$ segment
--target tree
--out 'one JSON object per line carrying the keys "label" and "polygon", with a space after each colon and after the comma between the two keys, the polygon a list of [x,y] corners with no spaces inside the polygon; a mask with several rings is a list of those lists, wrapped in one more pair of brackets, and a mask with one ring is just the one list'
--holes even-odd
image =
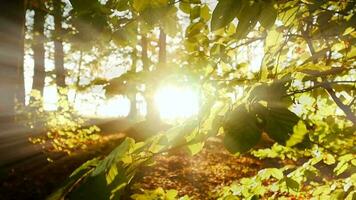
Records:
{"label": "tree", "polygon": [[[136,97],[137,93],[136,84],[134,84],[129,88],[131,88],[129,93],[128,95],[130,102],[130,111],[128,115],[128,118],[135,119],[137,118],[137,104]],[[133,73],[136,73],[136,68],[137,62],[136,64],[137,58],[137,51],[135,47],[132,51],[131,55],[132,63],[130,71]]]}
{"label": "tree", "polygon": [[45,55],[44,42],[45,38],[44,33],[44,26],[46,13],[40,6],[36,8],[34,8],[35,12],[34,18],[33,33],[33,43],[32,47],[33,51],[34,67],[33,86],[32,88],[36,90],[40,91],[40,94],[43,95],[43,89],[44,91],[46,73],[45,70]]}
{"label": "tree", "polygon": [[55,28],[53,37],[54,37],[55,52],[54,55],[55,66],[56,76],[56,82],[58,87],[65,87],[65,80],[66,74],[64,66],[64,54],[63,50],[62,29],[62,1],[60,0],[53,0],[53,4],[54,22]]}
{"label": "tree", "polygon": [[24,94],[23,67],[24,36],[23,34],[24,30],[25,8],[25,1],[21,0],[16,0],[10,1],[3,2],[0,8],[0,86],[0,111],[1,123],[14,121],[15,113],[15,98],[18,94],[18,101],[22,103],[24,102]]}

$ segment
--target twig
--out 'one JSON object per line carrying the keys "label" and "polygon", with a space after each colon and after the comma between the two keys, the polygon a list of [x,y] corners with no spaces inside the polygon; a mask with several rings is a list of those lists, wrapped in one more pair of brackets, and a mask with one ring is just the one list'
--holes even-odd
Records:
{"label": "twig", "polygon": [[291,93],[284,95],[284,97],[291,96],[295,95],[295,94],[307,92],[317,88],[324,87],[325,84],[334,84],[351,83],[356,83],[356,81],[335,81],[333,82],[322,82],[310,87],[299,90],[292,91]]}
{"label": "twig", "polygon": [[335,91],[334,91],[329,83],[327,83],[322,86],[326,90],[337,105],[346,115],[347,118],[355,125],[356,125],[356,117],[353,113],[350,107],[342,103],[342,102],[336,95]]}

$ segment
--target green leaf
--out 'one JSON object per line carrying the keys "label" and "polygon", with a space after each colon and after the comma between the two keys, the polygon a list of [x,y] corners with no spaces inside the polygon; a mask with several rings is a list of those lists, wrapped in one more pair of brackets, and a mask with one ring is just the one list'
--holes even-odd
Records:
{"label": "green leaf", "polygon": [[288,177],[287,177],[284,179],[286,183],[286,185],[289,189],[290,188],[295,191],[299,191],[299,183],[293,179]]}
{"label": "green leaf", "polygon": [[270,178],[271,178],[271,176],[279,180],[283,178],[284,176],[282,170],[277,168],[267,168],[262,170],[258,173],[259,177],[263,180],[266,180]]}
{"label": "green leaf", "polygon": [[170,189],[172,190],[167,190],[166,193],[166,199],[169,200],[173,200],[177,199],[178,191],[176,190]]}
{"label": "green leaf", "polygon": [[335,163],[336,161],[333,155],[329,154],[326,154],[323,158],[324,163],[328,165],[336,164]]}
{"label": "green leaf", "polygon": [[204,146],[204,142],[200,142],[196,143],[188,145],[188,147],[189,151],[192,156],[198,153],[202,150]]}
{"label": "green leaf", "polygon": [[285,145],[286,141],[289,139],[293,132],[293,127],[298,123],[299,119],[297,115],[290,111],[286,108],[280,107],[272,107],[270,108],[260,109],[259,113],[262,117],[265,123],[265,125],[264,129],[270,137],[279,143]]}
{"label": "green leaf", "polygon": [[104,172],[109,169],[112,164],[116,161],[120,160],[129,150],[130,148],[134,146],[134,140],[131,138],[127,138],[117,147],[102,161],[101,161],[91,175],[94,176],[98,175]]}
{"label": "green leaf", "polygon": [[212,14],[211,26],[211,30],[214,31],[224,27],[228,25],[236,16],[240,10],[242,6],[241,5],[241,1],[239,0],[220,0],[214,10]]}
{"label": "green leaf", "polygon": [[98,158],[94,158],[94,159],[88,161],[83,164],[75,170],[74,170],[70,176],[71,177],[77,176],[81,174],[83,174],[87,171],[92,167],[96,167],[99,162],[99,159]]}
{"label": "green leaf", "polygon": [[249,97],[247,98],[251,101],[256,101],[263,100],[268,102],[269,104],[279,106],[284,106],[282,100],[288,99],[284,97],[288,88],[290,84],[290,80],[288,77],[284,77],[283,79],[277,80],[272,83],[268,84],[264,84],[256,86],[250,93]]}
{"label": "green leaf", "polygon": [[282,13],[281,14],[282,18],[281,16],[282,23],[283,21],[284,26],[290,26],[294,21],[299,8],[297,5],[296,7],[292,7],[292,8]]}
{"label": "green leaf", "polygon": [[209,7],[206,5],[205,5],[201,7],[200,12],[200,18],[204,21],[206,22],[209,21],[209,20],[211,16]]}
{"label": "green leaf", "polygon": [[83,183],[75,190],[68,195],[68,199],[86,199],[90,200],[101,199],[110,199],[110,190],[107,186],[106,178],[104,173],[103,173],[96,176],[90,176],[86,179],[84,183]]}
{"label": "green leaf", "polygon": [[224,126],[225,135],[224,140],[224,145],[229,151],[233,153],[238,153],[236,152],[242,153],[246,152],[256,145],[260,139],[261,135],[261,132],[256,125],[256,118],[252,114],[248,112],[244,104],[237,107],[228,117],[228,119]]}
{"label": "green leaf", "polygon": [[256,25],[261,8],[261,3],[257,2],[255,2],[251,4],[247,2],[246,1],[241,11],[237,16],[239,21],[237,26],[236,29],[236,35],[237,39],[241,39],[245,37],[251,30]]}
{"label": "green leaf", "polygon": [[185,2],[180,2],[179,5],[179,9],[183,12],[187,14],[190,14],[191,7],[189,3]]}
{"label": "green leaf", "polygon": [[88,161],[83,164],[75,170],[63,184],[62,186],[49,196],[46,198],[49,200],[53,200],[62,199],[69,191],[68,191],[76,181],[86,176],[88,176],[93,168],[94,166],[95,168],[99,161],[98,157]]}
{"label": "green leaf", "polygon": [[273,1],[269,1],[265,2],[262,2],[262,10],[259,19],[260,25],[267,29],[271,27],[274,23],[276,19],[277,15],[277,10],[274,8]]}
{"label": "green leaf", "polygon": [[302,120],[300,120],[293,128],[293,133],[291,137],[287,142],[286,145],[289,146],[293,146],[302,142],[305,136],[308,132],[306,126]]}
{"label": "green leaf", "polygon": [[200,17],[200,6],[196,6],[190,9],[190,19],[191,21],[199,17]]}
{"label": "green leaf", "polygon": [[205,24],[201,22],[199,22],[191,24],[187,27],[186,32],[186,36],[189,38],[193,37],[197,35],[201,32],[205,25]]}

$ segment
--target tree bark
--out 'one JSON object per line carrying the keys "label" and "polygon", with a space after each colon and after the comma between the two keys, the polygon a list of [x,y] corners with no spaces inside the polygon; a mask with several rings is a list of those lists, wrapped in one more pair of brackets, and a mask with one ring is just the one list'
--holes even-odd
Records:
{"label": "tree bark", "polygon": [[36,9],[35,12],[34,18],[33,35],[33,43],[32,47],[33,51],[34,64],[33,89],[40,91],[41,95],[43,95],[43,92],[45,84],[45,76],[46,78],[45,69],[45,59],[44,38],[44,25],[46,13],[40,9]]}
{"label": "tree bark", "polygon": [[0,7],[0,95],[0,126],[8,122],[14,122],[15,118],[15,96],[19,97],[18,101],[23,102],[24,90],[23,69],[23,58],[24,38],[23,34],[24,32],[25,10],[25,0],[12,0],[10,1],[4,1]]}
{"label": "tree bark", "polygon": [[[137,106],[136,95],[137,91],[136,88],[136,84],[135,82],[132,86],[132,90],[128,95],[128,97],[130,101],[130,111],[128,117],[128,118],[132,119],[136,119],[137,115]],[[132,57],[131,55],[132,63],[131,72],[135,73],[136,71],[136,69],[137,51],[135,47],[132,52]]]}
{"label": "tree bark", "polygon": [[159,43],[159,63],[161,64],[165,64],[167,59],[166,58],[166,35],[163,29],[161,28],[160,27]]}
{"label": "tree bark", "polygon": [[[153,94],[155,90],[156,84],[153,83],[154,80],[150,80],[144,85],[146,86],[144,94],[147,105],[147,112],[146,119],[150,121],[160,121],[160,117],[157,109],[155,105],[154,98]],[[146,36],[142,36],[141,43],[142,48],[141,57],[143,65],[143,70],[147,72],[149,72],[149,68],[148,49],[148,42]]]}
{"label": "tree bark", "polygon": [[58,87],[65,87],[65,79],[64,58],[63,46],[62,35],[62,4],[61,0],[53,0],[54,18],[54,23],[55,27],[54,34],[54,43],[55,49],[54,56],[55,64],[56,78],[56,82]]}
{"label": "tree bark", "polygon": [[145,71],[149,71],[148,54],[148,42],[146,36],[142,35],[141,42],[142,51],[141,53],[141,57],[143,65],[143,70]]}

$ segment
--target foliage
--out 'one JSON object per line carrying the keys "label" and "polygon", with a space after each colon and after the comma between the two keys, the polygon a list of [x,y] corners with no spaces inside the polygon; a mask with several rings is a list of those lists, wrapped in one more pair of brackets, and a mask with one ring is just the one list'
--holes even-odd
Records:
{"label": "foliage", "polygon": [[[351,165],[338,164],[334,169],[336,177],[331,179],[327,176],[333,176],[335,175],[326,174],[317,166],[322,163],[329,165],[333,165],[336,161],[332,155],[321,151],[315,148],[312,152],[312,158],[311,158],[301,166],[286,166],[282,168],[267,168],[260,171],[256,176],[249,178],[244,178],[221,190],[218,195],[220,199],[250,199],[259,198],[263,196],[269,199],[287,199],[293,196],[296,198],[307,199],[321,199],[325,198],[330,199],[353,199],[356,185],[355,182],[355,174],[352,174],[356,168],[356,165],[351,166]],[[339,158],[342,163],[349,159],[355,159],[353,155],[349,154]],[[349,178],[343,178],[338,175],[345,172],[346,170],[350,170],[351,174]],[[344,166],[342,171],[339,171],[341,165]]]}
{"label": "foliage", "polygon": [[187,200],[191,199],[187,196],[186,195],[183,197],[178,198],[178,192],[175,190],[168,190],[166,191],[161,188],[157,188],[157,189],[150,191],[144,191],[144,193],[142,194],[135,194],[131,196],[132,199],[137,200],[153,200],[157,199],[172,200],[178,199],[181,200]]}
{"label": "foliage", "polygon": [[[26,125],[30,128],[40,132],[40,134],[29,139],[33,144],[41,144],[45,151],[56,152],[64,152],[68,154],[80,149],[86,149],[89,144],[95,144],[100,138],[99,134],[100,130],[97,126],[93,125],[85,126],[87,120],[75,114],[75,110],[67,98],[67,89],[59,89],[59,100],[57,104],[57,110],[51,111],[45,111],[43,107],[43,100],[38,91],[34,90],[32,91],[29,105],[25,107],[22,113],[26,113],[23,120],[25,120],[27,124]],[[44,131],[46,135],[42,135]]]}

